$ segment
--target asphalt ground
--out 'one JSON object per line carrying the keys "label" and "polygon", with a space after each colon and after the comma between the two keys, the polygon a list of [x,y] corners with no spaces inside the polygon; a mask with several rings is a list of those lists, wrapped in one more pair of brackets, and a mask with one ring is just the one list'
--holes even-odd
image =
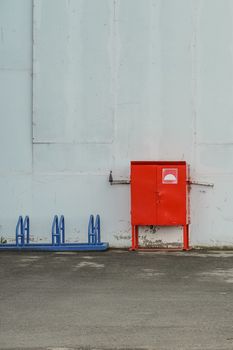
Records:
{"label": "asphalt ground", "polygon": [[74,253],[0,252],[0,349],[36,349],[57,350],[90,349],[132,349],[187,350],[206,349],[233,350],[233,251],[197,251],[173,253],[129,252],[125,250],[111,250],[106,252]]}

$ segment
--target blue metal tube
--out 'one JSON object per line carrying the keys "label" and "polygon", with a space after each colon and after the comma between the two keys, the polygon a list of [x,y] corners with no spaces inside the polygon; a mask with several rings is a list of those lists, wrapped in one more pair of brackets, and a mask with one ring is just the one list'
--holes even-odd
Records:
{"label": "blue metal tube", "polygon": [[26,216],[23,222],[23,227],[24,241],[25,239],[25,234],[26,236],[26,243],[29,244],[30,238],[30,223],[29,216]]}
{"label": "blue metal tube", "polygon": [[95,216],[91,215],[90,216],[88,227],[88,244],[95,244],[96,242],[96,237],[94,227],[94,217]]}
{"label": "blue metal tube", "polygon": [[58,217],[59,216],[55,215],[53,220],[52,227],[52,245],[58,244],[59,246],[60,242],[60,235],[58,221]]}
{"label": "blue metal tube", "polygon": [[65,242],[65,220],[63,215],[60,216],[59,225],[59,231],[61,239],[61,243],[64,244]]}
{"label": "blue metal tube", "polygon": [[101,243],[100,228],[100,218],[99,213],[96,217],[95,224],[95,228],[96,242],[97,244]]}
{"label": "blue metal tube", "polygon": [[14,244],[0,244],[0,251],[7,250],[15,250],[22,251],[20,250],[39,251],[100,251],[107,250],[109,246],[108,243],[95,244],[79,243],[55,245],[49,244],[43,243],[45,244],[41,244],[29,243],[31,244],[20,245],[18,246]]}
{"label": "blue metal tube", "polygon": [[[22,245],[24,245],[24,239],[23,224],[23,220],[22,216],[19,216],[19,217],[16,227],[16,244],[17,246]],[[19,243],[19,239],[20,237],[20,241]]]}

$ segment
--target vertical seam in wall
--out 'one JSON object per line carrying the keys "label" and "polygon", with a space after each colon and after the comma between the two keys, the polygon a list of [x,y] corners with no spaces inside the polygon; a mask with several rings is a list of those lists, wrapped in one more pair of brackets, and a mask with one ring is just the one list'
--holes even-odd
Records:
{"label": "vertical seam in wall", "polygon": [[117,2],[119,0],[113,0],[113,133],[114,131],[113,141],[114,145],[113,150],[113,163],[114,169],[116,166],[116,155],[117,141],[116,143],[117,137],[117,120],[116,122],[117,114],[117,58],[117,18],[116,20]]}
{"label": "vertical seam in wall", "polygon": [[196,171],[196,167],[197,141],[197,24],[198,18],[197,20],[198,14],[198,1],[195,0],[193,3],[194,4],[193,23],[193,27],[192,48],[192,93],[193,115],[193,149],[192,153],[193,153],[192,159],[193,165],[192,163],[193,173],[197,172]]}
{"label": "vertical seam in wall", "polygon": [[34,16],[35,0],[32,0],[32,89],[31,96],[32,102],[31,121],[31,140],[32,146],[31,144],[32,150],[32,172],[34,172],[34,155],[33,136],[33,130],[34,112],[34,38]]}

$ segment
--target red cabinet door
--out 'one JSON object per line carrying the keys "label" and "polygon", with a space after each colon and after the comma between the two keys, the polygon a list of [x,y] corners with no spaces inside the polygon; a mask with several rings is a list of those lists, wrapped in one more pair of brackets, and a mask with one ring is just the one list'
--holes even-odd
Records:
{"label": "red cabinet door", "polygon": [[186,193],[187,189],[186,180],[186,165],[172,165],[166,164],[164,165],[157,165],[157,193],[158,197],[157,202],[157,225],[186,225]]}
{"label": "red cabinet door", "polygon": [[156,212],[156,183],[157,169],[155,165],[133,164],[131,166],[131,219],[132,225],[154,225],[157,223]]}

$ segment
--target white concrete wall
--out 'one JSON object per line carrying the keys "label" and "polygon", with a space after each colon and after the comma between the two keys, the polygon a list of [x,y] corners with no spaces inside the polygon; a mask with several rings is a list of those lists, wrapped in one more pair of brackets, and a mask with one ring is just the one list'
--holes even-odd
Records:
{"label": "white concrete wall", "polygon": [[[214,182],[214,188],[193,186],[191,193],[191,241],[193,245],[233,245],[233,2],[229,0],[36,0],[0,0],[0,157],[1,161],[0,178],[1,209],[0,214],[0,235],[13,241],[16,220],[19,214],[29,214],[31,219],[31,229],[34,239],[50,239],[50,228],[53,215],[62,213],[66,216],[67,240],[84,241],[87,236],[87,224],[90,213],[100,213],[102,220],[102,238],[113,246],[125,247],[130,244],[130,215],[129,186],[110,186],[107,181],[110,168],[116,178],[129,178],[129,160],[187,160],[191,166],[192,180]],[[180,229],[161,229],[154,233],[143,230],[143,240],[181,241]]]}

